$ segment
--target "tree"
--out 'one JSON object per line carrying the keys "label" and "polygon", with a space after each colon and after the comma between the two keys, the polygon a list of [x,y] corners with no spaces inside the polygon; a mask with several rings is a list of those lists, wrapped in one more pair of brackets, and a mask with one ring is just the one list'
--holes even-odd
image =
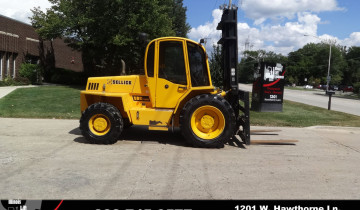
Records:
{"label": "tree", "polygon": [[221,45],[213,45],[213,50],[210,57],[209,62],[210,69],[212,82],[214,86],[222,88],[223,84],[223,74],[222,65],[223,59],[222,54]]}
{"label": "tree", "polygon": [[[311,84],[316,84],[318,83],[325,84],[327,79],[329,52],[329,43],[320,43],[316,44],[310,43],[304,46],[296,51],[289,53],[288,58],[288,73],[287,75],[298,81],[298,84],[302,85],[310,83]],[[347,65],[345,58],[345,48],[335,43],[331,43],[332,47],[330,71],[331,79],[331,84],[335,84],[337,85],[342,83],[343,76],[343,72]],[[306,77],[307,81],[304,81]]]}
{"label": "tree", "polygon": [[289,53],[288,57],[287,76],[286,78],[293,79],[293,81],[288,80],[288,82],[293,83],[295,80],[295,84],[299,84],[301,85],[309,83],[304,79],[309,80],[312,76],[314,80],[319,78],[319,74],[314,76],[314,72],[318,72],[318,67],[316,55],[320,54],[319,53],[319,49],[317,45],[313,43],[311,43],[306,45],[302,48],[296,51]]}
{"label": "tree", "polygon": [[344,79],[343,84],[348,85],[354,84],[358,82],[360,82],[360,47],[352,46],[354,47],[350,47],[346,55],[346,60],[348,65],[347,67],[344,71]]}
{"label": "tree", "polygon": [[[90,75],[118,74],[121,68],[121,59],[123,59],[126,63],[128,73],[140,73],[143,66],[142,62],[146,45],[139,37],[140,32],[147,33],[151,39],[163,36],[172,36],[176,35],[176,31],[186,32],[181,27],[186,24],[186,18],[181,19],[176,17],[186,13],[186,8],[182,8],[182,0],[135,0],[131,1],[119,0],[48,0],[52,3],[52,7],[45,13],[38,8],[32,10],[33,14],[31,21],[36,30],[43,39],[50,40],[60,37],[65,39],[69,46],[82,52],[83,57],[84,70]],[[173,21],[177,21],[176,25]]]}
{"label": "tree", "polygon": [[181,37],[187,37],[187,33],[189,32],[191,28],[189,24],[186,21],[186,14],[187,8],[183,6],[183,0],[171,0],[173,5],[172,8],[172,10],[170,16],[172,16],[173,21],[173,29],[175,32],[176,36]]}

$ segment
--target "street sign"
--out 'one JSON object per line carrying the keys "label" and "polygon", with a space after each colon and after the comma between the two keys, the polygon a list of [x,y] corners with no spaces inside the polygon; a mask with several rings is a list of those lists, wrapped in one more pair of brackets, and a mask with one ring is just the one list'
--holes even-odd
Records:
{"label": "street sign", "polygon": [[327,82],[330,82],[331,80],[331,76],[327,76]]}
{"label": "street sign", "polygon": [[284,81],[285,68],[282,64],[278,63],[267,63],[263,62],[255,67],[255,75],[259,77],[254,78],[252,95],[252,110],[256,111],[265,112],[282,112],[283,99],[284,87],[285,79]]}

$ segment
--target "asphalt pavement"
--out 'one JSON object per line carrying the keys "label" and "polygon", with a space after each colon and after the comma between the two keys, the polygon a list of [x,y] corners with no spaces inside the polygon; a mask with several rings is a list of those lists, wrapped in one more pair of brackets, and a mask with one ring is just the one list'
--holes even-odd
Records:
{"label": "asphalt pavement", "polygon": [[252,140],[298,140],[288,144],[256,144],[248,146],[227,145],[221,149],[205,149],[189,147],[179,133],[149,131],[142,127],[132,127],[123,134],[120,141],[112,145],[90,145],[80,134],[78,120],[26,119],[0,118],[0,198],[5,199],[15,198],[26,199],[360,199],[360,168],[358,164],[360,157],[360,128],[319,127],[299,128],[283,128],[259,127],[253,126],[251,130],[279,130],[271,135],[251,135]]}

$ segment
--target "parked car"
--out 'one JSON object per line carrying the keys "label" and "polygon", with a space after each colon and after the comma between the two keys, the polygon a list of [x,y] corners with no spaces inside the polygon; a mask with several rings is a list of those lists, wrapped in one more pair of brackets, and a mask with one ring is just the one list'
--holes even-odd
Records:
{"label": "parked car", "polygon": [[304,88],[307,89],[313,89],[313,86],[311,85],[305,85]]}
{"label": "parked car", "polygon": [[329,85],[329,90],[332,90],[337,91],[339,89],[338,86],[334,85]]}
{"label": "parked car", "polygon": [[342,91],[345,92],[353,92],[353,86],[346,86],[342,88]]}

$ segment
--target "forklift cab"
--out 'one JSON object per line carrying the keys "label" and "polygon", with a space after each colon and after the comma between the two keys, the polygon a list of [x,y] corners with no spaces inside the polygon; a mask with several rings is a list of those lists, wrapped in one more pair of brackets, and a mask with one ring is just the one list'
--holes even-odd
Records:
{"label": "forklift cab", "polygon": [[199,89],[205,88],[213,90],[205,48],[200,44],[188,39],[175,37],[166,37],[151,41],[146,48],[145,61],[145,69],[151,101],[155,108],[174,108],[178,103],[180,98],[194,88]]}

